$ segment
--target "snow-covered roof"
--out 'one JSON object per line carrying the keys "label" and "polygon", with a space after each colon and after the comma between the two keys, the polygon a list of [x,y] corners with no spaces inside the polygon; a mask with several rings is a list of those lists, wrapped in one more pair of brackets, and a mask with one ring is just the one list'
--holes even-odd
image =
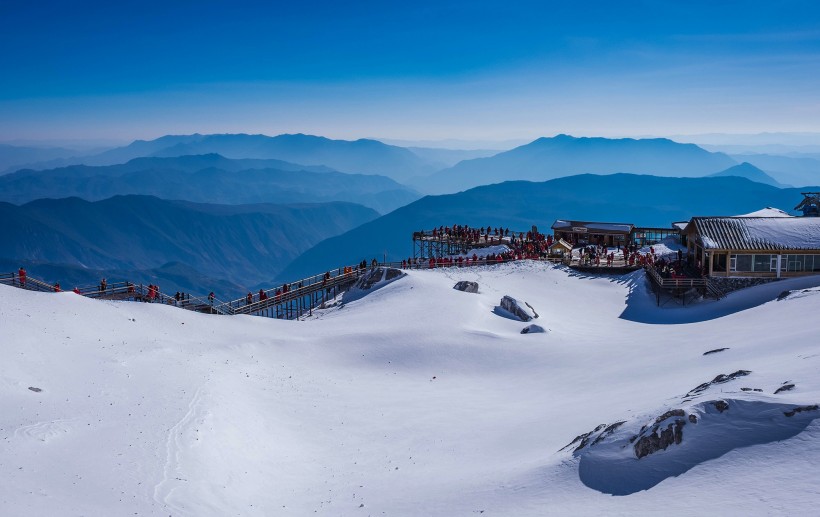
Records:
{"label": "snow-covered roof", "polygon": [[628,223],[589,222],[583,221],[561,220],[557,220],[552,224],[552,229],[562,230],[579,228],[583,228],[589,231],[621,233],[630,233],[635,225]]}
{"label": "snow-covered roof", "polygon": [[550,248],[553,249],[557,247],[563,247],[566,249],[570,250],[574,247],[562,238],[554,242]]}
{"label": "snow-covered roof", "polygon": [[676,222],[672,223],[673,227],[678,229],[681,231],[685,230],[685,229],[689,223],[689,221],[685,221],[681,222]]}
{"label": "snow-covered roof", "polygon": [[765,208],[746,214],[735,216],[738,217],[794,217],[783,210],[777,208],[769,207],[765,207]]}
{"label": "snow-covered roof", "polygon": [[704,247],[708,249],[756,250],[820,250],[820,218],[776,217],[694,217],[692,221]]}

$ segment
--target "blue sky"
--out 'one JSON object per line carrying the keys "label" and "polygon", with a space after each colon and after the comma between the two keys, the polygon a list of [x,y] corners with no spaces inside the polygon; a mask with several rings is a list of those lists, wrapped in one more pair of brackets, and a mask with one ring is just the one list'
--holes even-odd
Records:
{"label": "blue sky", "polygon": [[378,137],[402,139],[527,139],[564,132],[579,135],[627,136],[725,132],[820,131],[820,4],[814,1],[757,2],[709,1],[582,2],[450,1],[426,2],[84,2],[3,0],[0,11],[0,140],[76,138],[151,138],[170,133],[252,132],[261,133],[305,132],[339,138]]}

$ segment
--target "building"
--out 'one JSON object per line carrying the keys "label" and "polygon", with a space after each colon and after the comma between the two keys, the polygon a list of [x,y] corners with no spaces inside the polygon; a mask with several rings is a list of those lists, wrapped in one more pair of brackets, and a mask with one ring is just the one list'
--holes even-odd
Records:
{"label": "building", "polygon": [[669,227],[637,227],[631,223],[591,222],[568,220],[556,220],[551,227],[556,240],[563,239],[576,245],[604,245],[609,247],[622,246],[626,244],[635,244],[640,247],[655,244],[669,237],[680,237],[680,228],[673,225]]}
{"label": "building", "polygon": [[687,238],[687,247],[690,261],[701,264],[709,277],[762,277],[777,278],[820,273],[820,217],[746,217],[695,217],[690,220],[683,233]]}
{"label": "building", "polygon": [[563,239],[559,239],[555,241],[549,248],[551,256],[563,256],[569,253],[572,249],[572,245]]}
{"label": "building", "polygon": [[631,234],[631,242],[640,247],[657,244],[667,238],[672,236],[676,237],[680,236],[680,229],[673,225],[667,228],[659,227],[635,227]]}
{"label": "building", "polygon": [[600,244],[612,247],[617,246],[622,246],[629,243],[634,226],[629,223],[618,223],[590,222],[566,220],[556,220],[551,227],[556,240],[562,239],[574,245]]}

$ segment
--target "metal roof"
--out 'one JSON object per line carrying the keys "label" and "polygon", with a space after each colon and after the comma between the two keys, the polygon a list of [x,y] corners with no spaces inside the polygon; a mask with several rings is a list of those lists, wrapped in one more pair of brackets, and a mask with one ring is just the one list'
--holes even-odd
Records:
{"label": "metal roof", "polygon": [[567,230],[571,231],[575,228],[584,228],[590,231],[601,233],[630,233],[634,227],[634,225],[627,223],[590,222],[585,221],[563,220],[558,219],[554,222],[551,228],[555,230]]}
{"label": "metal roof", "polygon": [[820,218],[788,217],[695,217],[691,221],[705,249],[748,250],[813,250],[820,251]]}

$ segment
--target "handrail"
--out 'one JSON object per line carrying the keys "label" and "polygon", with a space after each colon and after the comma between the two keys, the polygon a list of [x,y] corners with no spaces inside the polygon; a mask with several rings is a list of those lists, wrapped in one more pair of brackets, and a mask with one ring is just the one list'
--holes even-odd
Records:
{"label": "handrail", "polygon": [[[331,277],[325,282],[325,274],[314,275],[288,284],[297,286],[285,293],[275,294],[277,287],[263,290],[267,298],[261,301],[257,298],[250,304],[246,304],[246,297],[226,302],[214,299],[213,303],[202,296],[188,294],[184,300],[177,301],[174,297],[156,290],[155,300],[159,303],[168,304],[188,310],[205,311],[226,315],[241,314],[252,314],[281,304],[285,304],[310,295],[318,291],[343,287],[354,282],[366,272],[372,270],[373,266],[362,269],[357,266],[343,267],[330,270]],[[148,301],[149,295],[148,286],[127,281],[107,283],[105,290],[101,290],[99,285],[88,285],[75,288],[79,295],[89,298]],[[453,260],[443,263],[437,261],[431,266],[428,261],[419,261],[412,264],[406,261],[380,262],[377,267],[389,267],[399,269],[430,269],[475,267],[526,260],[532,260],[556,263],[562,260],[549,257],[545,258],[525,257],[523,259],[499,257],[495,259],[480,258],[476,261],[468,260],[460,262]],[[27,275],[25,285],[19,285],[19,275],[13,273],[0,273],[0,283],[37,291],[54,292],[55,286]]]}
{"label": "handrail", "polygon": [[706,278],[662,278],[653,266],[647,266],[646,269],[655,282],[661,287],[669,289],[678,288],[702,288],[707,287],[708,281]]}

